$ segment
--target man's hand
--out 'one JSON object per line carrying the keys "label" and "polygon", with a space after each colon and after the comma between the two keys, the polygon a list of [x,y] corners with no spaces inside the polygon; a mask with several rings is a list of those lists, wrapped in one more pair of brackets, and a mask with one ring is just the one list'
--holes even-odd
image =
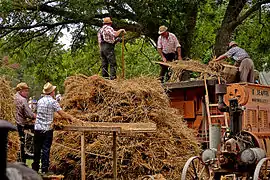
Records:
{"label": "man's hand", "polygon": [[165,57],[164,57],[162,57],[164,63],[165,62],[166,64],[167,60]]}
{"label": "man's hand", "polygon": [[121,29],[121,32],[123,32],[123,34],[127,34],[126,33],[125,29]]}

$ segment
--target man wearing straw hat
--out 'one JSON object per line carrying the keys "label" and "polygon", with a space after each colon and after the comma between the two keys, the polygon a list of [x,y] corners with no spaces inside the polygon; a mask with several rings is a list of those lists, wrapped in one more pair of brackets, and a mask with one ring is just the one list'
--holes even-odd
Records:
{"label": "man wearing straw hat", "polygon": [[117,66],[116,62],[114,49],[115,45],[117,42],[116,37],[118,37],[122,32],[125,33],[127,32],[123,29],[116,31],[111,27],[112,25],[112,21],[110,17],[105,17],[103,20],[103,24],[102,28],[98,31],[98,40],[100,51],[101,56],[102,60],[102,76],[106,78],[109,78],[108,67],[110,64],[110,79],[112,80],[116,78],[116,70]]}
{"label": "man wearing straw hat", "polygon": [[16,111],[15,118],[20,138],[20,151],[21,161],[24,163],[26,163],[25,147],[25,136],[24,129],[27,128],[28,128],[29,122],[28,123],[27,118],[30,119],[34,119],[37,117],[36,116],[29,107],[27,100],[29,93],[29,88],[27,84],[23,82],[22,82],[18,84],[15,89],[17,92],[15,95],[15,99]]}
{"label": "man wearing straw hat", "polygon": [[[159,39],[158,37],[157,47],[158,51],[164,62],[176,60],[182,60],[181,51],[181,46],[175,35],[172,33],[167,31],[168,28],[165,26],[160,26],[159,29],[158,34],[160,34]],[[168,66],[161,66],[160,78],[161,82],[167,81],[165,79],[165,75],[167,74],[169,80]]]}
{"label": "man wearing straw hat", "polygon": [[54,112],[56,112],[61,116],[64,118],[72,120],[75,118],[64,112],[57,101],[57,100],[54,99],[56,86],[54,86],[50,83],[49,82],[44,85],[43,89],[44,97],[43,97],[38,101],[37,108],[37,116],[34,128],[35,132],[34,133],[34,161],[32,164],[32,168],[38,172],[39,171],[40,157],[41,157],[42,168],[41,166],[42,173],[48,173],[49,163],[50,150],[52,143],[53,138],[53,134],[52,125],[54,116]]}
{"label": "man wearing straw hat", "polygon": [[218,57],[215,61],[219,61],[223,59],[232,57],[235,61],[235,65],[239,67],[240,77],[240,81],[243,82],[249,82],[253,83],[254,81],[254,65],[252,60],[248,54],[244,49],[240,48],[236,42],[233,41],[229,43],[229,50],[224,54]]}

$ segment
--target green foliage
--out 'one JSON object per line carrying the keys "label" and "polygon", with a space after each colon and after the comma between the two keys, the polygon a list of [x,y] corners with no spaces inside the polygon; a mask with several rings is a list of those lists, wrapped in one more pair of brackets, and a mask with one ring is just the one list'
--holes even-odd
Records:
{"label": "green foliage", "polygon": [[196,29],[194,36],[193,42],[194,46],[192,46],[191,51],[191,58],[197,59],[201,59],[203,63],[207,63],[213,58],[212,49],[213,51],[213,46],[215,42],[216,33],[221,23],[223,15],[224,15],[226,9],[226,5],[222,4],[221,6],[217,6],[213,1],[208,0],[207,3],[202,4],[199,9],[197,20]]}
{"label": "green foliage", "polygon": [[[155,48],[149,44],[149,40],[145,38],[141,38],[133,41],[125,45],[124,53],[125,67],[125,77],[128,78],[145,75],[146,76],[157,76],[157,75],[159,71],[159,66],[155,64],[154,65],[154,61],[158,61],[160,59],[158,54]],[[120,44],[116,46],[116,55],[118,67],[118,72],[119,76],[121,76],[122,68],[122,48]]]}
{"label": "green foliage", "polygon": [[260,19],[259,12],[253,16],[248,19],[247,20],[243,25],[239,26],[234,34],[235,38],[235,39],[239,44],[242,47],[246,50],[253,60],[256,68],[257,70],[261,71],[264,69],[268,71],[270,70],[270,23],[269,18],[270,20],[270,14],[269,10],[263,10]]}

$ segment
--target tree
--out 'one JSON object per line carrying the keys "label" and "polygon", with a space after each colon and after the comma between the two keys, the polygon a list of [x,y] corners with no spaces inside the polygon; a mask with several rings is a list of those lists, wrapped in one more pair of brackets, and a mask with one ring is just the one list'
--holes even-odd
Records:
{"label": "tree", "polygon": [[0,26],[0,38],[6,37],[9,46],[14,48],[21,47],[33,39],[48,34],[52,35],[51,44],[57,42],[58,37],[61,36],[61,30],[65,28],[70,29],[76,29],[72,31],[73,37],[73,47],[82,47],[85,43],[87,39],[93,38],[92,34],[88,34],[90,28],[95,30],[102,25],[102,18],[106,16],[112,16],[116,29],[123,28],[134,33],[135,38],[144,35],[156,41],[158,36],[157,32],[160,25],[164,24],[181,39],[184,48],[183,52],[188,56],[191,47],[192,37],[196,25],[197,5],[200,1],[194,0],[175,1],[165,0],[140,0],[136,1],[132,0],[115,0],[103,1],[99,0],[95,1],[83,0],[33,0],[2,0],[0,10],[2,19],[2,26]]}
{"label": "tree", "polygon": [[248,8],[247,5],[248,0],[229,0],[229,2],[220,28],[217,33],[214,49],[215,54],[218,56],[224,53],[231,39],[233,33],[236,28],[253,13],[261,8],[261,5],[268,3],[270,3],[270,0],[259,0],[257,1],[252,5]]}

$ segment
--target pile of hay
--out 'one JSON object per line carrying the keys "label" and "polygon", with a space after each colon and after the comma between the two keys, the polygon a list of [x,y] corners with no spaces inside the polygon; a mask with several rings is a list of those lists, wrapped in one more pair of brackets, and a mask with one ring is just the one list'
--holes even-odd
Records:
{"label": "pile of hay", "polygon": [[172,82],[179,81],[180,77],[181,77],[184,70],[201,73],[201,77],[199,78],[203,78],[205,76],[208,78],[210,78],[214,76],[221,76],[220,71],[222,66],[220,63],[212,61],[209,64],[209,65],[204,64],[199,61],[195,60],[189,60],[187,61],[179,61],[167,62],[172,70],[172,74],[171,79]]}
{"label": "pile of hay", "polygon": [[[15,125],[15,111],[14,96],[14,92],[10,85],[10,82],[5,79],[6,78],[0,77],[0,85],[1,83],[0,90],[0,119],[2,120],[6,120],[10,122]],[[8,151],[8,161],[11,162],[16,161],[17,159],[17,153],[19,150],[19,137],[17,132],[11,132],[10,134],[9,132]]]}
{"label": "pile of hay", "polygon": [[[118,179],[137,179],[143,175],[156,174],[161,174],[167,179],[179,179],[181,174],[182,169],[187,159],[199,153],[199,148],[196,140],[193,134],[193,130],[189,129],[176,109],[170,108],[170,103],[159,81],[147,77],[128,80],[109,81],[97,76],[85,77],[87,76],[74,76],[68,78],[65,82],[65,94],[63,98],[62,105],[65,111],[79,119],[81,121],[68,122],[57,118],[56,124],[61,125],[65,124],[82,125],[87,126],[87,122],[121,122],[125,123],[148,122],[156,123],[157,127],[157,132],[153,134],[147,133],[125,136],[118,136],[117,141],[118,145],[117,149],[118,161]],[[76,132],[59,132],[54,133],[54,140],[51,152],[51,168],[58,173],[64,174],[66,180],[80,179],[80,134]],[[87,179],[97,179],[110,178],[113,176],[112,167],[112,136],[102,134],[86,134],[86,161]]]}

